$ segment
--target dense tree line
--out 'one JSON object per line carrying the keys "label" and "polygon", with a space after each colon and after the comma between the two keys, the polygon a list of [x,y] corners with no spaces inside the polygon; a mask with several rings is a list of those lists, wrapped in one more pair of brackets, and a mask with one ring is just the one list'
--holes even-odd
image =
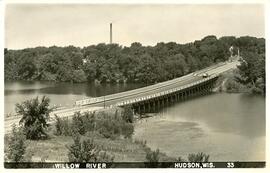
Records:
{"label": "dense tree line", "polygon": [[144,46],[138,42],[132,43],[130,47],[124,47],[117,44],[103,44],[93,45],[82,48],[72,46],[64,47],[43,47],[29,48],[21,50],[11,50],[5,49],[5,80],[32,80],[82,82],[88,81],[91,82],[97,81],[102,82],[129,82],[146,83],[150,84],[167,80],[172,79],[203,68],[215,63],[227,60],[230,55],[229,47],[233,45],[236,54],[239,47],[241,53],[253,51],[258,54],[264,54],[265,50],[265,40],[261,38],[250,37],[248,36],[238,38],[231,36],[222,37],[218,39],[216,36],[208,36],[204,38],[191,43],[183,44],[178,44],[174,42],[164,43],[158,43],[154,46]]}
{"label": "dense tree line", "polygon": [[252,45],[247,46],[248,48],[243,54],[241,61],[240,59],[241,64],[238,68],[239,70],[239,74],[240,75],[236,76],[236,81],[242,84],[248,88],[252,93],[256,93],[264,95],[266,90],[265,83],[266,81],[265,76],[266,78],[265,69],[265,46],[264,42],[255,43]]}

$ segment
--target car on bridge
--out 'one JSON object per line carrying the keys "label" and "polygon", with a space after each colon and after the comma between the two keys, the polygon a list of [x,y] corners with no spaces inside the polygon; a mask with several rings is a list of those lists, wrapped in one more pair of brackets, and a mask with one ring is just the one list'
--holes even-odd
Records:
{"label": "car on bridge", "polygon": [[209,74],[208,73],[204,73],[203,72],[202,77],[205,78],[209,77]]}

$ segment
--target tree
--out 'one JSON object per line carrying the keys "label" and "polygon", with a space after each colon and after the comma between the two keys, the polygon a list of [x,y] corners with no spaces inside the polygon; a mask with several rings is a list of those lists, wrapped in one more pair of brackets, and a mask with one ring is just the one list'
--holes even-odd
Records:
{"label": "tree", "polygon": [[8,149],[7,158],[12,162],[20,162],[24,160],[24,156],[26,148],[25,140],[26,140],[24,132],[22,128],[18,128],[14,125],[12,129],[11,137],[10,137]]}
{"label": "tree", "polygon": [[35,79],[37,70],[35,62],[35,58],[32,56],[27,55],[30,53],[26,52],[23,52],[21,59],[19,60],[19,64],[18,68],[19,66],[18,72],[20,75],[21,79],[23,79],[30,80]]}
{"label": "tree", "polygon": [[[246,36],[237,38],[233,36],[227,36],[217,39],[217,36],[209,35],[202,39],[190,43],[180,44],[173,42],[165,43],[161,42],[153,46],[144,46],[139,42],[132,43],[130,47],[123,47],[117,44],[105,44],[103,43],[82,48],[72,46],[64,47],[53,46],[48,48],[44,47],[29,48],[20,50],[4,49],[5,76],[5,80],[40,80],[57,81],[80,82],[90,81],[89,82],[97,81],[109,83],[125,81],[132,82],[150,84],[176,78],[195,71],[209,66],[215,63],[226,61],[230,55],[229,51],[229,47],[234,46],[234,55],[238,53],[238,48],[240,51],[240,55],[244,57],[245,52],[251,52],[262,57],[265,53],[265,39]],[[259,78],[255,83],[255,90],[259,89],[264,86],[263,79]]]}
{"label": "tree", "polygon": [[243,54],[243,58],[244,59],[240,60],[241,64],[238,68],[239,69],[240,77],[236,77],[236,80],[241,83],[247,86],[254,92],[260,93],[263,94],[265,93],[265,55],[252,52],[244,52]]}
{"label": "tree", "polygon": [[80,82],[86,82],[87,80],[87,78],[85,72],[81,69],[79,70],[74,70],[73,73],[72,81],[75,82],[79,83]]}
{"label": "tree", "polygon": [[49,114],[49,113],[53,110],[49,108],[49,103],[50,101],[48,97],[44,96],[43,96],[40,102],[37,96],[36,98],[30,100],[24,101],[24,102],[20,104],[16,104],[16,111],[19,115],[23,115],[19,123],[22,124],[26,133],[26,138],[36,140],[47,137],[47,135],[45,131],[48,126]]}

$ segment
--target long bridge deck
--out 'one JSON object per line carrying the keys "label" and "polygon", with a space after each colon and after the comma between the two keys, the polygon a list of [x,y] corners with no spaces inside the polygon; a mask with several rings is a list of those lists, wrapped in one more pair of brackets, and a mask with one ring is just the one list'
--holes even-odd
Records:
{"label": "long bridge deck", "polygon": [[[88,99],[77,101],[78,105],[71,108],[64,109],[51,112],[51,117],[54,117],[54,115],[61,117],[65,117],[72,116],[76,112],[81,111],[79,112],[95,111],[109,107],[120,106],[141,102],[150,99],[182,90],[189,87],[195,86],[212,79],[217,78],[220,74],[237,67],[236,66],[240,64],[238,61],[228,62],[218,64],[184,76],[171,80],[141,88],[124,92],[103,96],[96,98],[96,102],[90,103]],[[19,116],[18,118],[9,119],[5,120],[5,131],[7,132],[11,130],[12,124],[18,124],[19,120]],[[207,73],[209,76],[205,78],[203,76],[204,73]]]}
{"label": "long bridge deck", "polygon": [[[118,93],[109,95],[103,96],[96,98],[97,101],[93,103],[87,103],[88,99],[77,101],[82,106],[77,106],[80,108],[78,109],[91,106],[89,107],[99,107],[120,106],[129,101],[134,101],[140,99],[144,99],[148,97],[152,97],[157,96],[163,93],[168,92],[172,92],[177,89],[181,87],[183,88],[191,85],[195,85],[199,83],[210,79],[217,76],[222,73],[236,67],[236,65],[239,63],[236,61],[232,62],[221,63],[201,70],[175,79],[152,85],[133,90]],[[206,73],[210,76],[204,79],[202,75],[202,74]]]}

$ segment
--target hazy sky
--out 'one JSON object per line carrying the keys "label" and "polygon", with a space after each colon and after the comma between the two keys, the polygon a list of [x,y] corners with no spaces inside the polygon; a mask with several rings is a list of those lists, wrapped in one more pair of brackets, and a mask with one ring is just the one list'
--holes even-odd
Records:
{"label": "hazy sky", "polygon": [[239,4],[229,5],[80,5],[70,5],[52,4],[48,5],[40,4],[8,4],[6,8],[5,21],[5,47],[12,49],[19,49],[28,47],[45,46],[53,46],[51,45],[64,46],[71,45],[83,47],[88,45],[109,42],[109,23],[113,22],[113,42],[123,45],[128,46],[133,42],[140,42],[144,45],[154,45],[158,42],[168,42],[173,41],[179,43],[185,43],[200,39],[208,35],[225,36],[243,36],[247,35],[259,37],[264,37],[264,5],[243,5]]}

